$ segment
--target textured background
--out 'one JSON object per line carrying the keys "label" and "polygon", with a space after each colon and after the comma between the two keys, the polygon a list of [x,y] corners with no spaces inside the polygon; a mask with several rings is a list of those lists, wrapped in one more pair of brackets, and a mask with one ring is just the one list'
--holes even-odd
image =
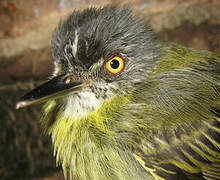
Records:
{"label": "textured background", "polygon": [[56,173],[60,169],[55,167],[55,160],[52,154],[51,145],[48,137],[44,136],[39,125],[40,111],[40,106],[38,105],[19,110],[14,110],[15,103],[20,96],[46,79],[51,72],[53,68],[52,60],[50,52],[50,43],[52,32],[62,18],[74,9],[83,9],[90,6],[100,7],[106,4],[113,4],[122,5],[127,3],[145,18],[162,39],[173,41],[187,46],[214,51],[220,53],[220,0],[115,0],[14,0],[0,0],[0,179],[39,179],[48,180],[63,179],[62,172]]}

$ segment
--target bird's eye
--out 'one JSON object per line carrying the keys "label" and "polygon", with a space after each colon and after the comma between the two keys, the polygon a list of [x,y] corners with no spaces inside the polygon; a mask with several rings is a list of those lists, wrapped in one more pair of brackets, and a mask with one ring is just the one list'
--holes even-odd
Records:
{"label": "bird's eye", "polygon": [[117,56],[114,56],[114,57],[110,59],[107,61],[105,67],[106,65],[106,68],[110,73],[115,74],[119,73],[123,70],[124,66],[124,61],[121,57]]}

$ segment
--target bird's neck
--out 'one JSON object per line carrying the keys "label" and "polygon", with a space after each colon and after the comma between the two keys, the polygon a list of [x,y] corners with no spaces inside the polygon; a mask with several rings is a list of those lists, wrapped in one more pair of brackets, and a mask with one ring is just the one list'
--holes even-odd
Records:
{"label": "bird's neck", "polygon": [[[64,171],[69,169],[73,177],[77,177],[76,174],[86,175],[85,172],[89,170],[84,169],[84,166],[89,167],[95,171],[100,171],[100,164],[107,164],[114,169],[118,168],[118,174],[127,169],[131,168],[131,171],[134,171],[134,175],[137,170],[137,166],[133,164],[130,164],[132,156],[128,154],[130,152],[121,151],[121,147],[116,137],[118,136],[115,132],[113,128],[115,128],[113,124],[117,119],[118,113],[120,109],[122,109],[125,104],[129,103],[129,96],[117,96],[116,98],[110,99],[104,103],[98,109],[91,112],[84,116],[69,116],[63,114],[62,108],[58,108],[58,112],[56,114],[56,118],[51,122],[47,124],[47,132],[52,136],[52,140],[54,145],[54,155],[56,155],[57,163],[61,163],[63,167]],[[50,113],[49,111],[53,112],[52,109],[56,109],[56,104],[53,100],[46,105],[45,114],[43,118],[42,122],[51,121]],[[101,176],[102,172],[96,172]],[[86,177],[84,179],[90,179],[92,178]],[[124,172],[125,177],[127,172]],[[133,166],[131,167],[125,167],[126,166]]]}

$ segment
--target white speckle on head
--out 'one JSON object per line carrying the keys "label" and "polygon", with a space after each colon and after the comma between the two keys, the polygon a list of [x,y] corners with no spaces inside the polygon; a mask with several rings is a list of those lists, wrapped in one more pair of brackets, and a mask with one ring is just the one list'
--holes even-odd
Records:
{"label": "white speckle on head", "polygon": [[[71,45],[71,40],[68,45],[67,43],[66,46],[70,47],[68,46],[70,46],[72,51],[72,55],[75,57],[77,52],[78,40],[78,34],[76,29],[75,34],[75,38],[72,44]],[[56,76],[61,70],[61,65],[56,61],[54,61],[54,69],[53,76]],[[69,66],[70,69],[72,66],[70,61],[69,58],[68,54],[64,54],[65,57],[67,62],[68,62]]]}
{"label": "white speckle on head", "polygon": [[67,102],[65,107],[64,116],[69,117],[73,116],[78,117],[86,116],[88,113],[97,109],[101,106],[104,101],[102,98],[97,98],[94,93],[88,91],[86,92],[81,92],[74,96],[70,96],[67,98]]}
{"label": "white speckle on head", "polygon": [[59,63],[56,62],[58,61],[54,61],[54,70],[52,74],[53,77],[57,75],[61,70],[61,67]]}
{"label": "white speckle on head", "polygon": [[76,29],[75,33],[75,37],[74,41],[72,45],[72,51],[74,58],[76,56],[78,43],[78,34]]}

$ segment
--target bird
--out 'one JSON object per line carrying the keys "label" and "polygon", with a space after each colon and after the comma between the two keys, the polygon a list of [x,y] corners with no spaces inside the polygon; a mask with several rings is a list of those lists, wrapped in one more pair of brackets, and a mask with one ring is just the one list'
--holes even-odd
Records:
{"label": "bird", "polygon": [[24,95],[17,103],[16,108],[20,108],[43,102],[40,122],[43,130],[51,137],[57,165],[61,165],[65,176],[73,180],[177,180],[201,180],[220,179],[220,54],[207,51],[190,48],[160,39],[143,18],[129,7],[122,7],[111,5],[101,7],[92,7],[82,10],[75,10],[60,22],[53,35],[51,43],[51,49],[54,62],[54,70],[48,81]]}

